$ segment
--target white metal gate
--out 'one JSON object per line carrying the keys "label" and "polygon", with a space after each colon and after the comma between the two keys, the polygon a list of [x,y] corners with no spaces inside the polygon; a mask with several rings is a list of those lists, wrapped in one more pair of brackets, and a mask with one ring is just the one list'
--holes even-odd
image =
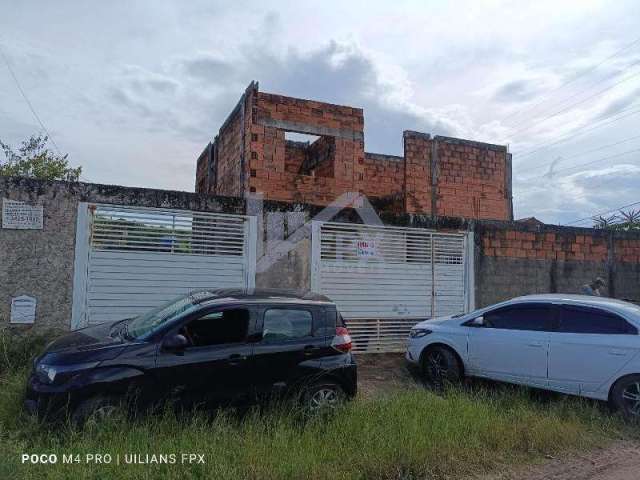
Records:
{"label": "white metal gate", "polygon": [[314,222],[312,242],[312,290],[326,295],[337,303],[353,337],[355,351],[397,351],[403,348],[410,328],[421,319],[463,312],[473,308],[472,281],[472,257],[467,251],[472,245],[469,233],[438,233],[423,229],[326,222]]}
{"label": "white metal gate", "polygon": [[197,289],[212,288],[251,288],[255,285],[256,217],[198,212],[80,203],[77,225],[72,328],[135,316],[177,296]]}

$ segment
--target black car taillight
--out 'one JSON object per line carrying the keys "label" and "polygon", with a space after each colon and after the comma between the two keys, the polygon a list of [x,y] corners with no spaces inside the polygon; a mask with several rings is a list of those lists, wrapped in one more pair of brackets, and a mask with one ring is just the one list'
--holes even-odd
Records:
{"label": "black car taillight", "polygon": [[350,352],[352,348],[352,340],[348,330],[346,327],[337,327],[335,336],[331,342],[331,346],[335,349],[341,352],[346,353]]}

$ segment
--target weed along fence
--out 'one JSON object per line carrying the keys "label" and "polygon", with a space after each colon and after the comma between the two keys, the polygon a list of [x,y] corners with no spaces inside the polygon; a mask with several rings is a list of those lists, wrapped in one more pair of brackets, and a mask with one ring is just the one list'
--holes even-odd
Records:
{"label": "weed along fence", "polygon": [[314,290],[335,300],[347,321],[358,352],[401,351],[410,326],[421,319],[457,313],[524,294],[554,292],[576,293],[598,275],[607,281],[606,294],[617,298],[640,299],[640,233],[524,224],[518,222],[470,221],[465,219],[384,213],[381,222],[364,225],[361,210],[333,208],[330,219],[319,206],[202,195],[192,193],[92,184],[0,177],[0,199],[8,204],[7,212],[28,211],[30,221],[17,222],[7,217],[0,228],[0,320],[2,326],[39,329],[68,329],[139,314],[174,296],[197,288],[248,287]]}
{"label": "weed along fence", "polygon": [[331,222],[314,222],[312,250],[312,289],[327,296],[336,302],[352,333],[355,352],[386,352],[402,350],[411,327],[418,321],[432,317],[469,311],[473,300],[471,295],[473,276],[470,271],[473,243],[469,239],[472,233],[438,233],[424,229],[361,225]]}

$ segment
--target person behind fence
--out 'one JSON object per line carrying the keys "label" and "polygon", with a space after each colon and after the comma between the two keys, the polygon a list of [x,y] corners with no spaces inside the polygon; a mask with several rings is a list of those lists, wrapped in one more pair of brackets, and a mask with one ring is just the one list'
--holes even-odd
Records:
{"label": "person behind fence", "polygon": [[605,287],[605,282],[601,277],[597,277],[594,281],[589,284],[583,285],[581,293],[585,295],[598,296],[602,296],[601,289]]}

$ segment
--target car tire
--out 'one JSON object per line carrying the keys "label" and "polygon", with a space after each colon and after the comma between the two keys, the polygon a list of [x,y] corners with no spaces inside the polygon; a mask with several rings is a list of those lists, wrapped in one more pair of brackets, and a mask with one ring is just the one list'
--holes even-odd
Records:
{"label": "car tire", "polygon": [[305,389],[301,399],[304,410],[308,413],[315,413],[334,409],[345,402],[346,395],[341,386],[333,382],[327,381],[316,383]]}
{"label": "car tire", "polygon": [[635,374],[624,377],[616,382],[611,390],[610,399],[610,403],[613,408],[621,413],[626,418],[637,422],[640,421],[640,375]]}
{"label": "car tire", "polygon": [[88,423],[100,423],[107,419],[116,416],[121,410],[121,406],[115,398],[104,396],[95,396],[83,401],[76,407],[71,416],[72,423],[78,426],[82,426]]}
{"label": "car tire", "polygon": [[427,382],[437,387],[442,387],[448,383],[456,383],[460,381],[462,377],[462,366],[456,354],[449,348],[442,346],[434,346],[426,350],[423,354],[421,363],[423,376]]}

